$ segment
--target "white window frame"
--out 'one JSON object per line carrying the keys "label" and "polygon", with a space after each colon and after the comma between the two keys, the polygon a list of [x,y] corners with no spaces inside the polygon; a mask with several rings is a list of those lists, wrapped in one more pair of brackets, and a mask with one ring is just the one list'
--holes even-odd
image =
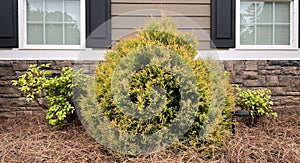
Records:
{"label": "white window frame", "polygon": [[19,7],[18,11],[19,21],[19,49],[83,49],[87,46],[85,46],[86,38],[86,28],[85,7],[85,0],[80,0],[80,45],[28,45],[27,42],[27,24],[26,20],[27,16],[27,8],[26,1],[28,0],[19,0],[18,3],[18,7]]}
{"label": "white window frame", "polygon": [[[299,12],[298,9],[298,5],[299,1],[297,0],[291,0],[290,15],[291,16],[290,23],[290,45],[246,45],[241,45],[240,42],[240,6],[241,0],[236,0],[236,49],[298,49],[298,31],[298,21],[299,15],[298,17]],[[277,0],[273,0],[275,1]]]}

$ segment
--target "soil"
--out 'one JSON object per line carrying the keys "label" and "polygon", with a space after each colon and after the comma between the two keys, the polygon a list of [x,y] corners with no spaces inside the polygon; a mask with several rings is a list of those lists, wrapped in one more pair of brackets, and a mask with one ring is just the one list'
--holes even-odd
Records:
{"label": "soil", "polygon": [[0,121],[0,162],[213,162],[294,162],[300,162],[300,109],[278,110],[278,118],[269,117],[260,119],[256,125],[250,127],[245,125],[242,119],[238,118],[236,128],[236,132],[228,143],[223,148],[222,152],[212,153],[209,158],[203,158],[196,152],[192,150],[179,152],[165,151],[158,152],[147,156],[137,158],[121,157],[111,152],[94,141],[86,132],[82,126],[75,125],[71,125],[60,128],[54,128],[50,126],[44,118],[45,113],[36,113],[31,116],[14,118]]}

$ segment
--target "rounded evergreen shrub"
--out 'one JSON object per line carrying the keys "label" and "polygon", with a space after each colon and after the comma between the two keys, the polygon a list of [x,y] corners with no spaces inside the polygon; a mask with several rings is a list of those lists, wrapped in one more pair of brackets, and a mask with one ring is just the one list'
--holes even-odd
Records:
{"label": "rounded evergreen shrub", "polygon": [[231,133],[231,113],[233,106],[231,88],[228,82],[228,77],[217,62],[213,60],[195,59],[197,55],[196,40],[191,38],[191,34],[183,34],[178,31],[175,23],[169,18],[162,18],[162,20],[154,20],[150,21],[143,30],[138,30],[136,36],[124,39],[106,54],[106,61],[100,63],[96,71],[95,80],[96,83],[95,90],[90,90],[89,94],[96,97],[96,105],[89,97],[81,101],[80,113],[89,132],[98,142],[103,143],[113,149],[130,154],[144,154],[160,148],[175,141],[191,146],[196,146],[209,145],[218,146],[222,145],[224,141],[224,137]]}

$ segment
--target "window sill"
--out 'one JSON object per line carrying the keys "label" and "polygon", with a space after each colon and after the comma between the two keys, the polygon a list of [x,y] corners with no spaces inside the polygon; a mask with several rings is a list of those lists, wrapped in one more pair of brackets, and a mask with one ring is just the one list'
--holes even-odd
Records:
{"label": "window sill", "polygon": [[0,60],[90,60],[99,61],[104,60],[105,52],[106,54],[107,50],[101,49],[92,49],[88,48],[82,49],[34,49],[20,49],[14,48],[16,49],[0,49]]}
{"label": "window sill", "polygon": [[[92,49],[88,48],[86,49],[71,49],[67,50],[59,49],[53,49],[49,50],[41,49],[40,50],[34,49],[0,49],[0,60],[76,60],[82,60],[103,61],[104,57],[108,49]],[[218,60],[300,60],[300,49],[275,49],[277,50],[271,49],[226,49],[222,50],[198,50],[199,57],[211,57]]]}
{"label": "window sill", "polygon": [[199,51],[199,55],[203,57],[211,57],[218,60],[300,60],[300,49],[290,48],[288,49],[233,49],[215,50]]}
{"label": "window sill", "polygon": [[66,45],[68,46],[62,45],[49,45],[45,46],[41,45],[26,45],[28,46],[24,46],[18,49],[23,50],[83,50],[85,49],[84,46],[76,45]]}
{"label": "window sill", "polygon": [[300,49],[296,48],[288,48],[290,47],[286,48],[273,48],[269,47],[271,48],[236,48],[233,50],[238,51],[297,51]]}

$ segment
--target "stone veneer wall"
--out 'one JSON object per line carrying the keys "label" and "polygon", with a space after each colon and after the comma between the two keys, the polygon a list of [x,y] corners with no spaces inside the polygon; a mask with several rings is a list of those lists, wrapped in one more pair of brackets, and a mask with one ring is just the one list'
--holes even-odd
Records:
{"label": "stone veneer wall", "polygon": [[296,108],[300,109],[300,60],[282,61],[267,61],[263,60],[261,61],[224,61],[224,66],[226,70],[230,72],[231,76],[230,83],[237,84],[244,88],[256,89],[265,87],[269,88],[272,92],[272,97],[275,101],[279,102],[279,105],[273,108],[280,109],[289,109]]}
{"label": "stone veneer wall", "polygon": [[[299,108],[300,104],[300,61],[223,61],[225,69],[231,73],[230,80],[232,84],[237,84],[245,88],[249,88],[253,89],[266,87],[271,89],[275,100],[279,102],[279,105],[275,108],[280,109]],[[53,69],[53,73],[59,73],[62,66],[71,66],[75,61],[0,61],[0,118],[10,118],[22,115],[31,115],[33,111],[42,110],[35,102],[28,103],[18,90],[16,87],[11,86],[11,80],[17,79],[17,77],[25,72],[30,64],[35,64],[50,63]],[[89,72],[91,68],[89,65],[85,65],[85,69]]]}
{"label": "stone veneer wall", "polygon": [[72,66],[72,62],[70,61],[24,61],[18,60],[20,61],[0,61],[0,119],[6,118],[10,118],[18,116],[31,115],[34,111],[41,110],[41,109],[36,102],[27,102],[25,97],[20,92],[16,87],[12,86],[11,81],[17,79],[21,74],[25,73],[30,64],[35,64],[50,63],[52,67],[54,74],[59,73],[61,68],[65,66]]}

